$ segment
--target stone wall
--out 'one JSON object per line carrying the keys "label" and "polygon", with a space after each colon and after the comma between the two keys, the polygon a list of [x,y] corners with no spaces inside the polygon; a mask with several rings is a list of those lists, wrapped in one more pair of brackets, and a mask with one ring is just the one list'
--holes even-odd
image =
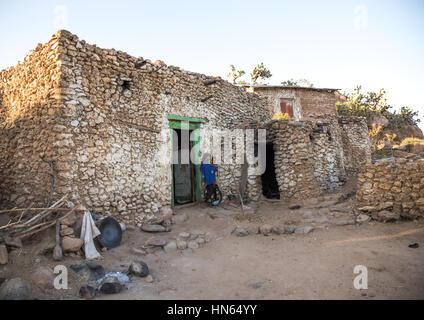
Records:
{"label": "stone wall", "polygon": [[348,175],[357,175],[359,170],[366,162],[371,160],[371,144],[368,132],[368,128],[366,120],[360,117],[346,117],[340,116],[338,119],[341,132],[341,136],[343,148],[343,155],[345,168]]}
{"label": "stone wall", "polygon": [[[298,198],[316,195],[324,191],[332,191],[346,180],[346,161],[352,173],[358,169],[362,159],[367,159],[366,148],[361,149],[362,155],[347,161],[345,156],[353,146],[367,146],[367,142],[361,125],[353,125],[348,121],[342,123],[334,116],[296,121],[273,122],[268,107],[268,99],[217,78],[182,70],[159,61],[152,62],[112,49],[102,49],[87,43],[67,31],[58,31],[47,44],[41,45],[21,64],[1,72],[0,147],[1,207],[43,205],[48,202],[51,179],[48,162],[53,163],[55,179],[53,201],[66,194],[73,202],[82,204],[95,213],[112,215],[129,223],[140,223],[152,217],[171,203],[171,137],[168,116],[203,119],[201,146],[202,153],[213,153],[209,134],[214,130],[233,129],[243,123],[268,124],[274,142],[277,178],[283,199]],[[218,181],[224,195],[237,195],[242,177],[247,177],[246,194],[251,201],[259,199],[261,192],[260,176],[254,175],[255,167],[236,164],[220,165]],[[345,131],[350,138],[346,141],[340,137]]]}
{"label": "stone wall", "polygon": [[358,178],[358,189],[357,194],[358,210],[362,212],[370,215],[373,219],[383,221],[397,220],[401,218],[411,219],[424,216],[424,156],[420,159],[396,159],[396,162],[384,161],[378,162],[374,164],[370,162],[363,167]]}
{"label": "stone wall", "polygon": [[[266,121],[271,119],[265,108],[265,99],[259,97],[220,79],[182,70],[159,61],[140,65],[144,59],[132,57],[121,51],[103,49],[88,44],[69,32],[59,31],[56,36],[59,40],[60,89],[56,96],[56,102],[61,113],[57,125],[50,127],[51,131],[60,132],[61,139],[50,138],[51,147],[57,156],[64,148],[67,154],[62,154],[55,173],[62,181],[55,188],[55,198],[67,193],[73,201],[81,203],[94,212],[113,215],[126,221],[138,223],[156,214],[162,207],[171,205],[171,178],[170,170],[171,144],[167,115],[202,119],[206,121],[202,130],[205,135],[212,129],[232,128],[234,124],[247,119]],[[236,187],[234,183],[223,166],[219,182],[227,193]],[[207,139],[202,139],[203,152],[209,152]],[[239,167],[233,166],[233,170],[238,176]],[[41,172],[41,166],[33,166]]]}
{"label": "stone wall", "polygon": [[[67,150],[57,146],[58,142],[65,138],[64,134],[61,129],[63,111],[60,107],[60,91],[61,63],[59,57],[58,37],[54,36],[46,45],[39,44],[24,60],[13,67],[1,71],[0,76],[0,207],[23,206],[44,206],[48,203],[51,183],[50,169],[47,161],[54,161],[56,168],[60,167]],[[56,176],[55,187],[63,186],[63,181],[60,176]]]}
{"label": "stone wall", "polygon": [[305,88],[287,87],[287,88],[276,86],[267,86],[269,87],[260,86],[258,87],[248,87],[247,90],[268,98],[268,108],[271,115],[281,111],[280,108],[280,99],[284,98],[293,100],[293,111],[295,120],[299,120],[306,117],[324,115],[337,115],[336,102],[339,101],[335,91],[331,89]]}
{"label": "stone wall", "polygon": [[275,121],[272,128],[275,132],[275,138],[274,142],[276,175],[280,191],[280,197],[283,199],[314,197],[325,191],[331,192],[343,184],[347,178],[345,172],[340,131],[336,117],[329,117],[320,119],[312,119],[297,121]]}

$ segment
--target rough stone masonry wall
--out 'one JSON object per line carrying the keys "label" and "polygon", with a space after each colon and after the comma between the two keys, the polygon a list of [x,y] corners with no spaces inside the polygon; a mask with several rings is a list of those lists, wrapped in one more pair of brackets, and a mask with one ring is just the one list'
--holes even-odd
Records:
{"label": "rough stone masonry wall", "polygon": [[341,141],[337,119],[334,117],[328,117],[324,119],[311,119],[299,121],[274,121],[272,126],[275,134],[274,145],[275,157],[276,177],[279,185],[280,197],[287,200],[294,198],[299,199],[318,196],[322,192],[327,191],[331,192],[344,183],[347,178],[345,174]]}
{"label": "rough stone masonry wall", "polygon": [[297,89],[297,94],[300,98],[301,110],[302,117],[316,116],[323,115],[337,115],[337,111],[336,107],[337,97],[335,92],[326,90],[325,89],[319,90]]}
{"label": "rough stone masonry wall", "polygon": [[371,160],[371,144],[368,132],[368,127],[365,119],[361,117],[346,117],[340,116],[338,119],[341,130],[341,134],[343,149],[345,169],[348,175],[357,175],[360,169],[366,162]]}
{"label": "rough stone masonry wall", "polygon": [[[60,44],[63,61],[63,72],[62,81],[67,85],[61,100],[65,112],[66,126],[63,130],[70,133],[68,160],[72,165],[66,173],[73,197],[94,211],[115,215],[127,220],[139,222],[158,212],[162,206],[169,206],[171,199],[171,184],[170,161],[171,143],[167,115],[206,119],[202,132],[207,136],[208,130],[231,128],[238,122],[248,119],[263,121],[269,120],[270,116],[265,110],[265,100],[227,82],[167,65],[156,61],[154,65],[135,66],[144,59],[132,57],[121,51],[102,49],[78,39],[75,35],[62,31]],[[235,185],[229,176],[222,174],[219,182],[227,193]],[[208,152],[208,141],[202,139],[203,152]]]}
{"label": "rough stone masonry wall", "polygon": [[413,219],[420,216],[424,217],[424,158],[412,160],[402,159],[396,159],[396,162],[383,161],[373,164],[369,162],[362,168],[358,180],[357,200],[359,210],[370,215],[376,220],[388,221],[402,218]]}
{"label": "rough stone masonry wall", "polygon": [[[49,166],[44,160],[53,160],[56,168],[63,165],[62,159],[68,151],[56,144],[65,138],[61,129],[62,117],[62,111],[59,106],[60,84],[60,73],[61,63],[59,57],[58,39],[55,35],[46,45],[39,44],[24,60],[13,67],[1,71],[0,76],[0,207],[4,208],[14,206],[44,206],[48,203],[51,180]],[[63,185],[63,180],[60,176],[56,176],[55,184],[58,189]]]}
{"label": "rough stone masonry wall", "polygon": [[[343,119],[344,127],[340,126],[340,116],[320,116],[315,118],[311,117],[300,121],[271,121],[272,126],[275,157],[276,176],[279,186],[281,199],[289,200],[316,196],[324,192],[332,192],[343,184],[351,177],[355,176],[355,174],[366,161],[366,159],[370,159],[371,149],[366,147],[369,143],[366,126],[358,126],[357,123],[365,120],[356,118]],[[350,145],[345,145],[343,138],[346,130],[355,143],[364,145],[360,150],[352,149]],[[347,172],[346,157],[350,152],[358,152],[357,161],[349,163],[352,175]]]}
{"label": "rough stone masonry wall", "polygon": [[336,102],[338,101],[335,92],[323,89],[295,88],[282,88],[269,86],[269,88],[248,88],[249,91],[258,93],[260,95],[268,98],[268,106],[269,112],[273,115],[278,112],[280,112],[280,99],[284,98],[293,100],[293,107],[294,119],[298,120],[312,116],[327,115],[337,115]]}

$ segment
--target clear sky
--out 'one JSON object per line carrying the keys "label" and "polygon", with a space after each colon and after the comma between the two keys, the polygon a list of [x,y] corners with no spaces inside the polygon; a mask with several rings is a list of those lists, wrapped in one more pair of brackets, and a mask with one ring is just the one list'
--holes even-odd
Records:
{"label": "clear sky", "polygon": [[132,55],[157,60],[189,70],[226,78],[231,63],[249,73],[256,64],[263,62],[273,74],[269,84],[279,84],[282,80],[304,78],[309,80],[317,87],[328,87],[352,90],[356,85],[362,84],[364,88],[376,91],[384,87],[388,93],[389,103],[395,106],[410,106],[420,111],[421,128],[424,128],[424,15],[424,0],[361,0],[260,1],[240,0],[189,1],[179,0],[170,1],[90,0],[56,1],[0,0],[0,69],[14,65],[39,43],[45,43],[57,29],[66,29],[90,43],[106,48],[113,48],[127,52]]}

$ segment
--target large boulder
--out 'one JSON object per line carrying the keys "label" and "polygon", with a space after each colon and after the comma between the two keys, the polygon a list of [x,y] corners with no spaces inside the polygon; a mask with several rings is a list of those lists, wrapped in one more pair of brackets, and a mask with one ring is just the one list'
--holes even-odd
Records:
{"label": "large boulder", "polygon": [[78,252],[82,247],[84,243],[83,240],[79,239],[80,238],[75,238],[67,236],[64,236],[62,240],[62,248],[64,252]]}
{"label": "large boulder", "polygon": [[33,284],[34,284],[41,289],[53,289],[54,287],[54,275],[53,270],[50,269],[46,267],[39,267],[32,273],[31,278],[31,280]]}
{"label": "large boulder", "polygon": [[150,247],[162,247],[166,245],[167,241],[167,239],[163,237],[157,236],[155,236],[150,238],[145,242],[145,246]]}
{"label": "large boulder", "polygon": [[167,231],[167,228],[161,225],[157,224],[146,224],[148,225],[143,225],[141,228],[142,231],[154,233],[165,232]]}
{"label": "large boulder", "polygon": [[31,287],[29,283],[27,281],[20,278],[13,278],[3,284],[0,289],[0,300],[27,300],[29,297],[31,293]]}

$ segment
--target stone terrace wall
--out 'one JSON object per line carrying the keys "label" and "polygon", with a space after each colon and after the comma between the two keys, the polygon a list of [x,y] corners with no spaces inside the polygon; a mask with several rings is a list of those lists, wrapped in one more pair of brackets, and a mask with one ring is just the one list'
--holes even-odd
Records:
{"label": "stone terrace wall", "polygon": [[[121,51],[102,49],[78,39],[78,37],[67,32],[62,32],[60,44],[64,68],[62,80],[66,88],[61,98],[66,117],[66,132],[70,132],[69,142],[70,146],[68,160],[72,165],[67,172],[73,197],[85,203],[91,210],[120,216],[127,220],[138,222],[156,213],[161,207],[170,205],[171,189],[170,158],[171,146],[167,115],[206,119],[203,132],[215,128],[232,128],[234,124],[246,119],[265,121],[270,119],[270,115],[266,112],[264,99],[252,94],[225,81],[182,70],[176,67],[166,66],[162,61],[155,62],[156,66],[138,64],[144,59],[132,57]],[[219,180],[226,192],[235,184],[223,174]],[[204,151],[208,151],[208,143],[205,138],[202,143]]]}
{"label": "stone terrace wall", "polygon": [[397,220],[401,218],[412,219],[420,216],[424,216],[424,158],[412,160],[398,159],[394,162],[384,161],[373,164],[370,162],[363,167],[358,178],[358,189],[357,193],[358,209],[363,212],[369,214],[373,219],[384,221]]}
{"label": "stone terrace wall", "polygon": [[[4,208],[14,206],[44,206],[48,203],[51,179],[49,172],[49,165],[41,159],[52,160],[56,168],[62,166],[62,157],[68,151],[58,147],[57,143],[64,138],[61,128],[62,118],[61,120],[62,111],[59,106],[60,86],[60,73],[61,63],[59,57],[58,38],[54,36],[46,45],[39,44],[36,49],[29,54],[22,63],[18,63],[17,66],[3,70],[0,74],[0,207]],[[55,186],[59,188],[64,184],[60,176],[56,176]]]}

